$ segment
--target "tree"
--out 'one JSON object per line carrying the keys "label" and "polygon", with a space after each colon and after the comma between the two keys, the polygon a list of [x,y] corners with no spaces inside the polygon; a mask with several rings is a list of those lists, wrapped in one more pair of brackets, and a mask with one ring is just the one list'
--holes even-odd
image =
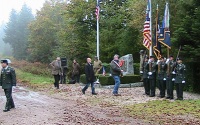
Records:
{"label": "tree", "polygon": [[[46,1],[44,4],[44,5],[40,12],[39,10],[36,16],[36,20],[35,20],[31,23],[29,27],[30,31],[29,42],[29,48],[28,48],[30,56],[29,57],[29,61],[36,61],[45,62],[49,62],[54,58],[54,52],[56,52],[59,47],[58,42],[58,32],[61,28],[62,23],[62,19],[60,5],[60,1],[53,0],[51,1]],[[56,55],[57,56],[60,54]]]}
{"label": "tree", "polygon": [[182,48],[181,53],[181,57],[183,57],[187,59],[185,60],[192,61],[198,61],[198,60],[200,56],[199,50],[200,52],[200,42],[199,38],[200,22],[199,24],[200,16],[200,5],[198,1],[199,0],[194,0],[190,1],[181,1],[182,6],[180,8],[181,11],[179,11],[178,16],[179,21],[174,25],[176,27],[174,32],[173,41],[174,45],[178,48],[181,44]]}
{"label": "tree", "polygon": [[33,19],[34,18],[31,12],[31,10],[25,3],[22,7],[22,8],[18,15],[15,10],[12,10],[11,12],[10,19],[5,30],[5,34],[4,41],[5,43],[9,43],[13,49],[13,56],[18,59],[26,59],[27,55],[28,36],[29,34],[28,25]]}
{"label": "tree", "polygon": [[9,44],[5,43],[4,44],[3,38],[5,34],[4,31],[6,24],[4,23],[2,23],[0,27],[0,46],[1,44],[0,49],[0,53],[7,56],[11,56],[12,54],[12,49]]}

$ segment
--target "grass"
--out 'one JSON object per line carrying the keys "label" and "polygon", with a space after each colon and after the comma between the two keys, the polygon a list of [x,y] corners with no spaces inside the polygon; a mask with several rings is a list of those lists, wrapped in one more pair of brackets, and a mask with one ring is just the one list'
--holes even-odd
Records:
{"label": "grass", "polygon": [[193,124],[195,121],[195,123],[199,123],[200,119],[200,100],[189,100],[177,101],[161,100],[156,100],[154,101],[150,101],[147,103],[143,103],[126,106],[125,105],[126,113],[127,113],[131,116],[137,118],[143,119],[149,121],[151,121],[168,124],[175,124],[180,122],[180,118],[182,121],[182,123],[186,123]]}
{"label": "grass", "polygon": [[36,84],[41,85],[48,84],[52,84],[53,82],[53,76],[51,77],[39,75],[32,74],[30,73],[24,72],[18,69],[16,69],[17,79],[24,83]]}

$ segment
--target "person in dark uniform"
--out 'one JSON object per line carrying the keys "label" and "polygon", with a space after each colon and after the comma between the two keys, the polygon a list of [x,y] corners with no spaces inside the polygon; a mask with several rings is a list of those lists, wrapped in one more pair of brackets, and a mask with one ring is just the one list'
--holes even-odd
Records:
{"label": "person in dark uniform", "polygon": [[176,86],[177,100],[183,100],[183,88],[185,84],[185,76],[186,66],[182,63],[182,59],[179,58],[177,61],[178,64],[177,65],[175,70],[176,72],[175,82]]}
{"label": "person in dark uniform", "polygon": [[166,64],[164,61],[164,57],[161,57],[157,62],[157,76],[158,84],[160,91],[160,96],[161,98],[165,97],[166,82],[166,67],[167,69]]}
{"label": "person in dark uniform", "polygon": [[12,96],[12,87],[15,86],[16,86],[16,76],[14,68],[13,68],[9,66],[8,65],[8,61],[6,60],[1,60],[2,69],[1,71],[0,86],[2,86],[2,89],[4,89],[5,95],[7,100],[6,102],[5,109],[3,111],[5,112],[10,111],[11,108],[15,108],[15,106]]}
{"label": "person in dark uniform", "polygon": [[149,66],[148,73],[148,77],[150,85],[150,97],[154,97],[155,95],[156,81],[156,67],[157,65],[155,61],[154,60],[154,56],[150,56],[150,58],[148,62],[148,68]]}
{"label": "person in dark uniform", "polygon": [[174,70],[176,65],[176,61],[175,63],[174,60],[173,56],[170,56],[169,60],[168,58],[166,62],[167,66],[167,78],[166,85],[167,91],[167,95],[166,99],[173,99],[174,97],[173,93],[174,89],[174,83],[176,74]]}
{"label": "person in dark uniform", "polygon": [[94,83],[95,79],[95,76],[92,63],[91,62],[91,58],[87,58],[87,62],[85,66],[86,81],[87,82],[85,86],[82,90],[82,93],[85,94],[85,92],[88,88],[91,83],[92,95],[97,95],[97,93],[95,93]]}
{"label": "person in dark uniform", "polygon": [[143,65],[143,70],[142,75],[143,83],[145,91],[146,96],[147,95],[150,95],[150,86],[148,76],[148,67],[149,69],[148,64],[149,57],[146,57]]}

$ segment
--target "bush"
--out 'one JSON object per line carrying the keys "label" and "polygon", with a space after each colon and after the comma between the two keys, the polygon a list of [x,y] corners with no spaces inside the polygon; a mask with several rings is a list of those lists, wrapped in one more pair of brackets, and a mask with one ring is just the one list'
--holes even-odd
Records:
{"label": "bush", "polygon": [[134,74],[139,74],[140,63],[134,63]]}
{"label": "bush", "polygon": [[12,66],[21,70],[25,72],[31,73],[37,75],[52,77],[51,73],[51,69],[48,64],[43,64],[39,62],[37,62],[31,63],[24,60],[14,60],[13,58],[11,65]]}
{"label": "bush", "polygon": [[200,86],[199,82],[200,74],[200,66],[199,68],[200,62],[187,62],[186,64],[185,62],[186,68],[186,84],[184,88],[184,90],[197,93],[200,93]]}
{"label": "bush", "polygon": [[[126,75],[122,77],[121,78],[121,84],[133,83],[138,82],[140,81],[141,77],[138,75]],[[104,76],[103,75],[99,75],[99,80],[102,86],[103,85],[114,85],[114,81],[112,77],[108,75]],[[85,74],[83,74],[82,76],[81,74],[80,80],[82,83],[86,83],[86,81]]]}

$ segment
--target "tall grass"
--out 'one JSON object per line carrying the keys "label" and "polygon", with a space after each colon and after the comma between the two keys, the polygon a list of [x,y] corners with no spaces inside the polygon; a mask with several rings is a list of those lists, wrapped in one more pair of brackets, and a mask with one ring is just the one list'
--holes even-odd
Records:
{"label": "tall grass", "polygon": [[11,66],[15,67],[16,68],[21,70],[22,71],[33,74],[43,76],[52,77],[51,72],[51,70],[48,64],[43,64],[39,62],[37,62],[31,63],[24,60],[19,60],[21,61],[13,59],[12,60]]}
{"label": "tall grass", "polygon": [[23,83],[38,84],[42,85],[45,84],[52,84],[53,82],[54,81],[52,75],[51,77],[47,76],[38,75],[30,73],[28,73],[18,69],[16,69],[16,72],[18,81],[22,82]]}

